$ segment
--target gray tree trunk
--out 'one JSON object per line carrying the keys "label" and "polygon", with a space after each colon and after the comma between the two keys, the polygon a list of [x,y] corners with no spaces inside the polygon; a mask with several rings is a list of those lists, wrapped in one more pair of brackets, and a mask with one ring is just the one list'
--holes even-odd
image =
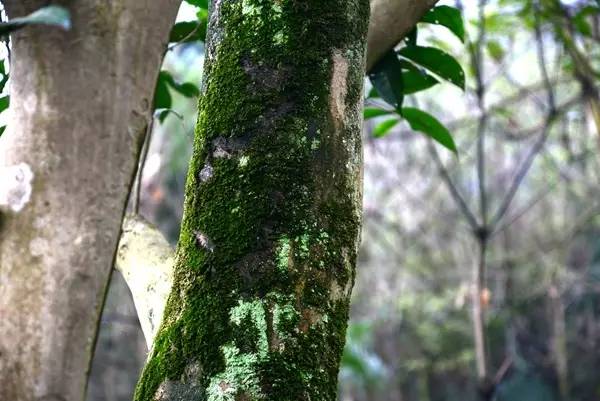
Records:
{"label": "gray tree trunk", "polygon": [[[139,151],[151,111],[153,90],[169,31],[178,9],[179,0],[81,0],[64,2],[72,13],[73,30],[65,32],[44,27],[24,29],[12,37],[11,94],[11,118],[8,131],[0,138],[0,169],[18,165],[17,173],[32,178],[31,195],[17,199],[23,204],[0,212],[0,400],[21,401],[75,401],[83,399],[98,320],[120,233],[120,226]],[[22,16],[48,3],[41,0],[5,0],[4,4],[10,17]]]}

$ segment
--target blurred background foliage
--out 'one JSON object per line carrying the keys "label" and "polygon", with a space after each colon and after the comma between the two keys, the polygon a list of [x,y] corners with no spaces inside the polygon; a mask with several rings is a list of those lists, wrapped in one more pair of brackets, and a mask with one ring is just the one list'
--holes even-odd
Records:
{"label": "blurred background foliage", "polygon": [[[600,105],[597,84],[600,73],[600,3],[595,0],[464,0],[440,2],[411,35],[370,72],[366,86],[364,143],[365,149],[364,230],[350,323],[340,375],[339,398],[343,401],[462,401],[489,399],[505,401],[600,400],[600,223]],[[142,163],[144,167],[135,204],[146,218],[155,223],[175,246],[177,240],[187,166],[191,153],[203,59],[207,0],[188,0],[183,6],[157,83],[154,120]],[[88,401],[129,401],[145,356],[145,345],[127,288],[115,272],[103,316],[88,396]]]}

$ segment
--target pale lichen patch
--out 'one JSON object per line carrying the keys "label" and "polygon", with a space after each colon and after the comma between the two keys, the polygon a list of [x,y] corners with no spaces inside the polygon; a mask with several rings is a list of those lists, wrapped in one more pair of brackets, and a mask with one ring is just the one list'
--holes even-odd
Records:
{"label": "pale lichen patch", "polygon": [[32,256],[36,257],[40,257],[49,252],[50,248],[49,242],[45,238],[37,237],[30,241],[29,250]]}
{"label": "pale lichen patch", "polygon": [[258,375],[255,368],[260,359],[258,355],[251,353],[241,353],[239,349],[233,345],[229,344],[221,347],[222,352],[225,360],[225,370],[212,378],[211,379],[207,389],[207,401],[235,401],[238,394],[245,394],[250,395],[251,399],[257,400],[263,398]]}
{"label": "pale lichen patch", "polygon": [[211,252],[213,252],[215,247],[213,243],[208,237],[208,236],[200,231],[194,231],[194,235],[196,240],[196,244],[201,247]]}
{"label": "pale lichen patch", "polygon": [[246,155],[244,155],[240,157],[238,162],[240,167],[246,167],[248,164],[250,160],[250,157]]}
{"label": "pale lichen patch", "polygon": [[16,213],[21,211],[30,200],[32,192],[32,183],[34,175],[29,165],[25,163],[21,163],[17,165],[5,167],[0,167],[0,209],[9,210]]}
{"label": "pale lichen patch", "polygon": [[239,326],[245,318],[250,318],[255,327],[260,334],[257,346],[259,353],[264,355],[268,350],[266,315],[262,300],[256,300],[249,302],[240,300],[237,306],[230,310],[230,321]]}
{"label": "pale lichen patch", "polygon": [[206,163],[206,164],[200,172],[199,174],[199,178],[201,182],[206,182],[213,176],[214,170],[211,164],[210,163]]}
{"label": "pale lichen patch", "polygon": [[291,245],[290,240],[286,237],[284,237],[279,240],[279,244],[277,254],[277,266],[280,271],[286,271],[290,266],[292,262],[291,253]]}
{"label": "pale lichen patch", "polygon": [[259,6],[255,5],[253,1],[251,0],[243,0],[242,5],[242,14],[248,16],[256,16],[260,15],[261,8]]}

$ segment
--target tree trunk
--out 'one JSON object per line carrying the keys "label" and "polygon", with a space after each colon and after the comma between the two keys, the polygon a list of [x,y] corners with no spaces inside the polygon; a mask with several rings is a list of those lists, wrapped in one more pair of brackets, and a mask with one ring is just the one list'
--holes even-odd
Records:
{"label": "tree trunk", "polygon": [[[72,13],[73,30],[65,32],[44,27],[24,29],[12,37],[11,94],[11,118],[8,131],[0,138],[0,169],[16,165],[32,177],[32,193],[18,206],[0,216],[0,400],[23,401],[67,401],[82,400],[104,294],[113,264],[122,218],[131,181],[136,169],[136,161],[151,111],[153,90],[169,31],[178,9],[179,0],[82,0],[64,2]],[[5,0],[4,4],[10,17],[21,16],[48,3],[42,0]]]}
{"label": "tree trunk", "polygon": [[198,127],[186,192],[185,210],[174,275],[174,285],[149,359],[136,392],[136,400],[335,400],[340,357],[344,344],[350,294],[354,279],[361,218],[361,135],[363,83],[369,0],[283,0],[276,2],[264,0],[218,1],[212,2]]}

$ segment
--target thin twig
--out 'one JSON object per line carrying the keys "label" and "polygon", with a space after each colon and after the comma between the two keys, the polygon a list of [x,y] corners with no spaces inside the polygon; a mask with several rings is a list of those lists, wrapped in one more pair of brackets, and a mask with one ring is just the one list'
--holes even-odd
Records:
{"label": "thin twig", "polygon": [[140,205],[141,201],[141,191],[142,185],[143,173],[149,150],[151,143],[152,136],[155,117],[152,115],[151,119],[148,125],[144,141],[142,152],[138,166],[137,176],[135,188],[135,195],[133,201],[133,210],[136,215],[139,214]]}
{"label": "thin twig", "polygon": [[537,140],[530,150],[511,184],[496,213],[493,218],[490,227],[491,225],[492,231],[506,214],[525,177],[529,171],[532,165],[534,160],[545,144],[557,115],[557,111],[552,84],[547,71],[545,54],[543,42],[539,25],[539,21],[536,20],[536,41],[538,48],[538,62],[545,86],[547,94],[547,99],[549,110],[541,133]]}
{"label": "thin twig", "polygon": [[543,147],[550,133],[554,118],[549,118],[546,122],[542,131],[536,142],[532,147],[520,167],[508,190],[490,224],[490,227],[495,228],[506,214],[511,204],[523,181],[530,169],[536,157]]}
{"label": "thin twig", "polygon": [[485,152],[485,137],[487,121],[487,113],[485,113],[485,94],[486,90],[484,83],[483,45],[486,36],[485,19],[484,11],[487,1],[485,0],[479,0],[479,31],[478,38],[472,53],[472,62],[475,70],[477,103],[480,115],[477,132],[478,141],[477,146],[477,169],[478,183],[480,202],[481,223],[482,227],[486,227],[487,223],[487,199],[485,181],[485,167],[486,163]]}
{"label": "thin twig", "polygon": [[435,147],[429,139],[427,145],[430,154],[434,160],[439,171],[443,181],[450,192],[453,199],[466,219],[469,225],[473,231],[477,231],[480,228],[476,218],[469,208],[464,199],[450,177],[447,170],[443,164]]}

